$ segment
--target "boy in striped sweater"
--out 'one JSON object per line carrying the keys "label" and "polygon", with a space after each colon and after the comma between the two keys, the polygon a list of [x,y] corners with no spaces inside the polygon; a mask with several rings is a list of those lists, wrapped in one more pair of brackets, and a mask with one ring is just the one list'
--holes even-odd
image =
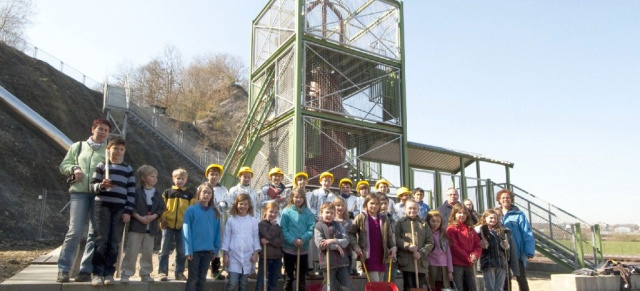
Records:
{"label": "boy in striped sweater", "polygon": [[98,286],[115,284],[114,276],[119,247],[125,223],[129,222],[132,211],[135,206],[135,176],[131,166],[123,162],[123,158],[125,151],[125,140],[119,137],[114,137],[108,142],[107,149],[108,163],[100,162],[97,166],[91,181],[91,191],[95,194],[94,213],[96,225],[95,229],[96,235],[94,255],[92,260],[93,271],[92,286]]}

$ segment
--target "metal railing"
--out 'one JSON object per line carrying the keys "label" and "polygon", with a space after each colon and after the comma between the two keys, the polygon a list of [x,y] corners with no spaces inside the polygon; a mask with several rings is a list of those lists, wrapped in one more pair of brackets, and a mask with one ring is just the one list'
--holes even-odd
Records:
{"label": "metal railing", "polygon": [[[205,140],[176,128],[177,126],[166,121],[169,119],[160,114],[156,113],[150,108],[140,106],[134,96],[129,108],[139,117],[143,119],[153,126],[158,132],[171,141],[186,155],[200,164],[205,167],[212,163],[223,164],[227,154],[223,152],[205,149]],[[23,39],[18,46],[13,47],[34,58],[42,61],[50,65],[54,68],[84,85],[93,90],[104,93],[104,83],[91,78],[45,51],[30,43]]]}
{"label": "metal railing", "polygon": [[[581,268],[586,266],[595,267],[602,259],[602,249],[600,240],[599,226],[590,224],[574,215],[532,194],[517,186],[511,184],[509,188],[515,195],[515,199],[514,204],[520,208],[525,213],[537,235],[549,240],[556,244],[558,248],[570,251],[572,257],[575,265]],[[493,184],[493,194],[501,190],[507,188],[506,184]]]}
{"label": "metal railing", "polygon": [[227,154],[219,151],[208,150],[206,147],[206,141],[204,138],[196,137],[180,129],[179,126],[180,121],[170,122],[168,117],[155,111],[152,108],[139,106],[135,99],[129,105],[129,110],[135,113],[136,117],[141,118],[160,134],[175,145],[181,152],[200,165],[205,167],[212,163],[221,164],[225,161]]}

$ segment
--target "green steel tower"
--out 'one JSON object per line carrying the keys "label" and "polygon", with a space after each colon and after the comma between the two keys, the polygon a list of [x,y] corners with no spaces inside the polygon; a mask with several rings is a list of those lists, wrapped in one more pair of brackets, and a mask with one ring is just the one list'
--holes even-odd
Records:
{"label": "green steel tower", "polygon": [[372,180],[383,178],[389,180],[393,186],[409,185],[410,179],[407,150],[402,2],[390,0],[271,0],[252,23],[252,44],[249,98],[249,114],[225,162],[223,184],[230,186],[236,183],[235,173],[241,166],[251,166],[255,175],[251,185],[256,187],[267,183],[269,169],[278,165],[286,174],[285,183],[290,183],[295,172],[306,171],[310,178],[310,185],[316,184],[320,172],[331,171],[337,179]]}

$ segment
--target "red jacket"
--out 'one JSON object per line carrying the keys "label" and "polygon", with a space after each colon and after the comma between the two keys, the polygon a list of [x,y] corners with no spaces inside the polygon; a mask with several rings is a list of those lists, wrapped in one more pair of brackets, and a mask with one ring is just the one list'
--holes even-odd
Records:
{"label": "red jacket", "polygon": [[450,245],[452,257],[452,262],[454,266],[472,266],[470,259],[470,254],[475,254],[476,258],[480,259],[482,251],[480,244],[480,238],[473,228],[469,228],[463,223],[459,223],[455,225],[448,225],[446,232],[451,241],[451,245]]}

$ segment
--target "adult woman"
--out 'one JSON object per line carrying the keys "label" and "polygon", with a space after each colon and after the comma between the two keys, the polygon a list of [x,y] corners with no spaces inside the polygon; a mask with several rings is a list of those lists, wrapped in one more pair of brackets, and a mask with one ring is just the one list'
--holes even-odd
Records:
{"label": "adult woman", "polygon": [[89,220],[89,233],[79,272],[75,278],[75,282],[87,282],[91,280],[92,267],[91,263],[94,247],[94,237],[92,229],[94,221],[93,215],[94,195],[90,193],[89,186],[92,173],[100,161],[104,163],[108,136],[111,129],[110,122],[102,118],[94,119],[91,129],[92,134],[87,140],[74,143],[69,149],[59,168],[62,174],[68,176],[73,175],[73,181],[70,186],[70,217],[69,228],[62,246],[58,261],[58,282],[68,282],[70,270],[81,239],[86,231],[85,226]]}
{"label": "adult woman", "polygon": [[519,290],[528,291],[529,289],[525,270],[527,262],[527,258],[533,258],[535,250],[535,243],[530,224],[524,214],[517,206],[513,205],[514,199],[514,194],[507,189],[503,189],[496,194],[496,200],[500,205],[499,212],[503,215],[501,220],[504,227],[508,228],[512,234],[512,253],[516,253],[516,257],[511,257],[511,260],[516,260],[519,267],[519,272],[514,272],[519,286]]}

